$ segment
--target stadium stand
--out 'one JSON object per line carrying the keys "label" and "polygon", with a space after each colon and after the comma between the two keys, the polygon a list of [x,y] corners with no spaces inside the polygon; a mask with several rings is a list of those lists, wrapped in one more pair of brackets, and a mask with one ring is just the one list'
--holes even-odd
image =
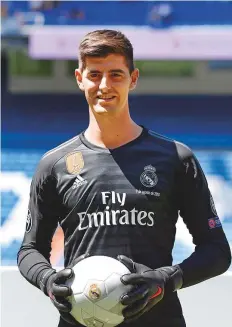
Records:
{"label": "stadium stand", "polygon": [[[60,1],[2,1],[3,5],[7,7],[8,17],[17,16],[29,24],[33,24],[32,17],[34,13],[40,13],[44,16],[44,25],[132,25],[136,26],[147,25],[158,27],[164,27],[172,25],[179,26],[183,26],[188,25],[192,26],[199,25],[232,25],[232,6],[231,1],[151,1]],[[155,24],[161,20],[163,24]],[[104,21],[102,18],[104,13]],[[131,13],[133,9],[133,16]]]}

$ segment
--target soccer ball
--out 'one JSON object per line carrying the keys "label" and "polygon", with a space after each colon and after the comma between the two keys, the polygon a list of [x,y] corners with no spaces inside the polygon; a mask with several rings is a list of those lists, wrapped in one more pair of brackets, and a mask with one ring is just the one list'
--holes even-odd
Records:
{"label": "soccer ball", "polygon": [[119,261],[113,258],[105,256],[93,256],[84,259],[75,265],[73,269],[75,276],[72,282],[71,286],[73,294],[68,298],[72,305],[72,309],[71,314],[77,321],[85,326],[94,327],[111,327],[120,324],[124,319],[122,314],[122,310],[125,306],[120,303],[120,299],[121,295],[128,292],[133,287],[130,285],[125,285],[119,280],[122,275],[130,273],[129,269]]}

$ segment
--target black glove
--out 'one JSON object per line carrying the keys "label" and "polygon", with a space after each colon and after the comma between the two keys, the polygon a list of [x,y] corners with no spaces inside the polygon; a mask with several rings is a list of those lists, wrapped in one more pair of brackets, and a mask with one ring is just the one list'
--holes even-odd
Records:
{"label": "black glove", "polygon": [[88,253],[75,259],[73,263],[69,266],[61,271],[57,272],[53,269],[47,270],[43,275],[40,282],[40,287],[43,292],[48,295],[54,305],[58,310],[62,318],[69,323],[73,325],[77,325],[77,321],[73,318],[70,312],[72,309],[72,304],[68,301],[67,297],[72,295],[71,283],[74,278],[74,273],[72,269],[76,264],[88,256]]}
{"label": "black glove", "polygon": [[129,258],[123,255],[118,256],[118,260],[124,264],[132,273],[124,275],[121,278],[122,283],[127,285],[130,284],[134,285],[133,289],[122,296],[121,301],[122,304],[128,306],[123,310],[123,314],[126,322],[130,322],[138,318],[143,314],[148,311],[161,300],[163,299],[164,293],[168,293],[173,292],[181,288],[183,281],[183,274],[181,269],[177,264],[176,266],[164,267],[157,269],[153,270],[142,264],[136,263]]}

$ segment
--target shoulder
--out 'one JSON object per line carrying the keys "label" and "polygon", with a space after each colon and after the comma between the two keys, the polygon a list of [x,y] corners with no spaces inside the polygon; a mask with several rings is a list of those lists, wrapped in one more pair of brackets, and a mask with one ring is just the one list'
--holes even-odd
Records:
{"label": "shoulder", "polygon": [[174,145],[174,141],[173,139],[163,135],[155,132],[151,130],[148,129],[147,131],[148,133],[154,140],[155,141],[159,143],[167,146],[171,145],[172,146]]}
{"label": "shoulder", "polygon": [[185,161],[185,160],[193,157],[193,153],[191,149],[186,145],[183,143],[176,141],[174,141],[176,148],[177,153],[180,160],[181,161]]}
{"label": "shoulder", "polygon": [[170,153],[173,157],[177,159],[178,163],[183,162],[194,157],[194,155],[191,149],[185,144],[163,135],[156,133],[152,130],[148,130],[148,134],[154,139],[154,142]]}
{"label": "shoulder", "polygon": [[41,184],[42,183],[46,180],[54,177],[53,174],[53,170],[57,162],[68,154],[76,149],[81,145],[81,141],[80,140],[79,135],[67,141],[52,149],[45,153],[38,164],[34,177],[34,182]]}
{"label": "shoulder", "polygon": [[161,151],[170,155],[176,157],[177,151],[176,145],[176,141],[175,140],[171,138],[157,133],[151,130],[148,130],[148,134],[152,143],[155,147],[156,148],[158,147]]}

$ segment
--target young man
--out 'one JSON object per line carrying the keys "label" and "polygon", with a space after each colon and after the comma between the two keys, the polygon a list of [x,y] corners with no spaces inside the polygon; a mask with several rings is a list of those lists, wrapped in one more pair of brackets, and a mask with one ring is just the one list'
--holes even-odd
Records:
{"label": "young man", "polygon": [[[139,75],[138,69],[134,69],[132,44],[122,33],[111,30],[99,30],[87,34],[80,45],[79,68],[74,72],[79,88],[84,92],[89,108],[89,126],[84,132],[49,152],[42,158],[32,182],[25,237],[18,255],[18,265],[21,273],[28,281],[48,295],[61,314],[59,327],[81,326],[74,321],[69,313],[70,305],[65,298],[72,291],[65,283],[72,275],[71,266],[85,255],[105,255],[115,257],[129,267],[132,273],[123,277],[122,282],[135,285],[131,292],[123,296],[121,302],[127,306],[123,312],[126,322],[135,327],[147,326],[162,327],[184,327],[185,323],[176,291],[181,288],[188,287],[225,272],[231,264],[230,250],[202,170],[196,158],[187,146],[157,134],[135,123],[130,116],[128,101],[129,91],[135,88]],[[175,227],[179,212],[193,237],[196,248],[191,256],[178,265],[172,266],[172,252],[175,236]],[[57,273],[51,266],[49,260],[52,236],[59,222],[65,234],[65,268]]]}

